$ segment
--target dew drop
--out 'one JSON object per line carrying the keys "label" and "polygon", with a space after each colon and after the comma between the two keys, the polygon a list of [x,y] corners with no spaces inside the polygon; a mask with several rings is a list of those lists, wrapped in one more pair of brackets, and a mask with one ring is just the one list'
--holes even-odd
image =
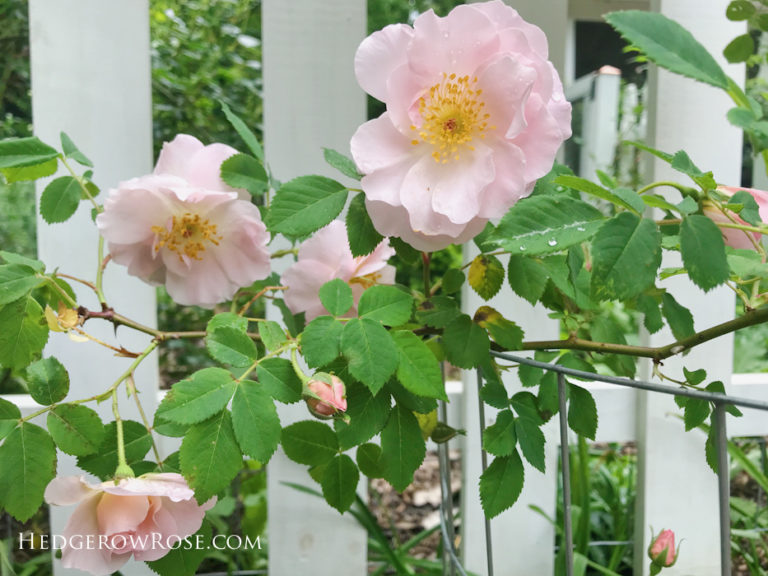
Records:
{"label": "dew drop", "polygon": [[448,39],[450,35],[447,31],[443,33],[444,38]]}
{"label": "dew drop", "polygon": [[555,187],[555,189],[557,192],[561,192],[565,191],[565,187],[561,185],[559,185]]}
{"label": "dew drop", "polygon": [[551,247],[555,246],[557,245],[557,241],[555,239],[551,239],[546,243]]}
{"label": "dew drop", "polygon": [[587,230],[583,227],[579,226],[578,228],[577,226],[577,231],[582,232],[586,231]]}
{"label": "dew drop", "polygon": [[524,246],[520,246],[519,249],[521,251],[525,251],[526,249],[526,247]]}

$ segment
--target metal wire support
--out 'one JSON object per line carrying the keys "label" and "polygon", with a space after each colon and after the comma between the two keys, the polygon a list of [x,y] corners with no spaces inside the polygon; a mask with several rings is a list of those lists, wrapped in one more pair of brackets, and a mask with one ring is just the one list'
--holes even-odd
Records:
{"label": "metal wire support", "polygon": [[713,426],[716,426],[716,445],[718,472],[720,531],[721,576],[729,576],[731,572],[730,522],[730,472],[729,468],[725,405],[721,402],[716,402],[715,406]]}
{"label": "metal wire support", "polygon": [[561,373],[557,373],[558,387],[559,411],[560,441],[560,448],[563,489],[563,505],[565,549],[565,568],[567,576],[573,576],[573,534],[572,529],[571,506],[570,465],[569,458],[568,429],[566,407],[567,394],[565,376]]}
{"label": "metal wire support", "polygon": [[[453,500],[450,482],[451,469],[447,442],[438,444],[438,455],[441,493],[440,518],[444,534],[443,539],[443,575],[455,576],[455,567],[450,554],[453,549],[455,539],[453,513]],[[447,411],[445,401],[440,401],[438,405],[439,417],[442,422],[447,422]]]}
{"label": "metal wire support", "polygon": [[[485,429],[485,424],[484,403],[481,396],[481,392],[483,384],[482,370],[478,367],[477,372],[478,404],[479,414],[481,452],[482,470],[484,474],[488,466],[487,461],[487,454],[482,445],[482,439]],[[494,576],[493,565],[492,538],[490,519],[484,515],[485,525],[486,548],[487,558],[487,572],[488,576]]]}

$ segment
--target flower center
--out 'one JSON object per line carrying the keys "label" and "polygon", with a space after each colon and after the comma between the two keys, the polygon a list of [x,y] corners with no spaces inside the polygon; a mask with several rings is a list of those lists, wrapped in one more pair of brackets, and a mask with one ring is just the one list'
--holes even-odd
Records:
{"label": "flower center", "polygon": [[462,149],[473,150],[472,141],[476,138],[484,139],[486,130],[494,130],[495,126],[489,126],[488,121],[490,114],[483,112],[485,104],[480,98],[483,90],[476,88],[478,79],[465,76],[459,78],[454,74],[443,74],[443,80],[430,88],[428,94],[419,99],[419,112],[423,121],[421,127],[411,126],[411,130],[418,131],[419,139],[412,140],[413,146],[423,142],[433,145],[432,156],[437,163],[447,163],[452,160],[459,160]]}
{"label": "flower center", "polygon": [[170,227],[153,226],[152,230],[156,235],[156,241],[154,247],[155,252],[159,252],[161,248],[165,247],[178,255],[180,261],[184,262],[186,258],[198,260],[202,260],[201,254],[205,252],[207,243],[218,245],[223,237],[217,233],[217,224],[211,224],[208,219],[202,219],[199,214],[185,213],[182,217],[173,216]]}
{"label": "flower center", "polygon": [[374,272],[363,276],[356,276],[349,280],[349,284],[357,284],[362,285],[366,289],[377,284],[382,277],[382,275],[378,272]]}

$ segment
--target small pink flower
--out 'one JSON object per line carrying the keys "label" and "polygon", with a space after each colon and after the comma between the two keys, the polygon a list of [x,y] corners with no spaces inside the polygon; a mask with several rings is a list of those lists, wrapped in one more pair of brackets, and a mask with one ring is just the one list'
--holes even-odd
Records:
{"label": "small pink flower", "polygon": [[298,261],[286,270],[282,276],[282,284],[288,288],[284,293],[285,303],[294,314],[304,312],[307,321],[328,313],[319,299],[318,292],[322,284],[339,277],[350,285],[354,298],[354,308],[349,314],[355,314],[358,301],[363,291],[374,284],[393,284],[395,277],[395,268],[385,263],[395,252],[386,240],[381,242],[370,255],[362,257],[353,257],[349,246],[345,227],[343,222],[335,220],[299,246]]}
{"label": "small pink flower", "polygon": [[668,567],[674,564],[676,559],[675,546],[675,536],[672,530],[667,529],[662,531],[659,535],[653,539],[648,551],[649,556],[654,564],[664,567]]}
{"label": "small pink flower", "polygon": [[319,379],[313,379],[308,382],[307,387],[309,391],[319,398],[307,396],[306,401],[309,410],[316,416],[323,418],[327,418],[332,416],[338,412],[343,412],[347,410],[346,392],[344,382],[335,375],[330,375],[331,384]]}
{"label": "small pink flower", "polygon": [[[734,248],[755,250],[755,246],[751,238],[752,237],[759,242],[761,238],[761,234],[730,228],[720,228],[726,245]],[[760,218],[764,222],[768,222],[768,192],[756,189],[722,186],[718,186],[718,191],[729,197],[741,191],[745,191],[752,195],[758,205]],[[702,212],[716,223],[734,223],[748,226],[750,225],[735,213],[730,211],[726,215],[709,202],[705,200]]]}
{"label": "small pink flower", "polygon": [[128,273],[154,285],[164,284],[172,299],[181,304],[211,307],[232,297],[238,289],[268,276],[270,269],[270,257],[266,247],[269,237],[256,206],[240,197],[247,197],[247,193],[232,189],[221,180],[219,174],[222,161],[236,152],[233,148],[220,144],[205,146],[194,137],[181,134],[164,145],[153,174],[125,181],[110,191],[102,214],[97,217],[97,227],[107,242],[113,261],[128,267]]}
{"label": "small pink flower", "polygon": [[112,480],[93,485],[81,477],[54,478],[48,485],[45,492],[45,500],[50,504],[65,506],[79,504],[68,520],[63,532],[62,563],[65,568],[76,568],[96,575],[109,574],[117,570],[132,556],[139,561],[153,561],[165,556],[180,540],[193,534],[200,528],[205,512],[215,504],[215,497],[201,506],[194,500],[194,494],[181,475],[174,473],[160,473],[122,479],[116,484]]}
{"label": "small pink flower", "polygon": [[557,149],[570,135],[571,106],[564,98],[562,84],[548,57],[547,38],[539,28],[524,21],[516,11],[499,0],[458,6],[442,19],[431,10],[418,17],[412,27],[401,24],[388,26],[363,40],[355,57],[356,78],[365,91],[388,105],[385,114],[360,126],[351,141],[352,156],[361,172],[367,207],[376,229],[384,235],[399,237],[419,250],[430,251],[470,239],[481,231],[489,219],[501,217],[517,200],[530,194],[536,180],[550,171]]}

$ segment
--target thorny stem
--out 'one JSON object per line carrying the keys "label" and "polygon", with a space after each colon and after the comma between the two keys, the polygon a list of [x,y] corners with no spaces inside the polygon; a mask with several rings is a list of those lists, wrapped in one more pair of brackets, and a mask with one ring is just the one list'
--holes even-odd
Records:
{"label": "thorny stem", "polygon": [[111,256],[104,257],[104,239],[100,235],[98,243],[98,265],[96,278],[95,289],[99,302],[104,310],[107,307],[102,285],[103,283],[103,276],[104,270]]}
{"label": "thorny stem", "polygon": [[95,292],[97,292],[97,288],[93,283],[64,273],[56,272],[55,275],[57,277],[63,278],[77,282],[84,285],[88,287]]}
{"label": "thorny stem", "polygon": [[256,300],[270,291],[286,290],[288,288],[284,286],[267,286],[258,292],[243,306],[242,306],[238,312],[238,315],[242,316],[250,307]]}
{"label": "thorny stem", "polygon": [[43,278],[53,286],[62,296],[69,304],[71,306],[77,306],[77,302],[64,290],[55,281],[52,277],[48,276],[38,276]]}
{"label": "thorny stem", "polygon": [[431,260],[430,253],[426,252],[422,252],[423,273],[424,291],[425,296],[428,298],[431,294],[430,263]]}

